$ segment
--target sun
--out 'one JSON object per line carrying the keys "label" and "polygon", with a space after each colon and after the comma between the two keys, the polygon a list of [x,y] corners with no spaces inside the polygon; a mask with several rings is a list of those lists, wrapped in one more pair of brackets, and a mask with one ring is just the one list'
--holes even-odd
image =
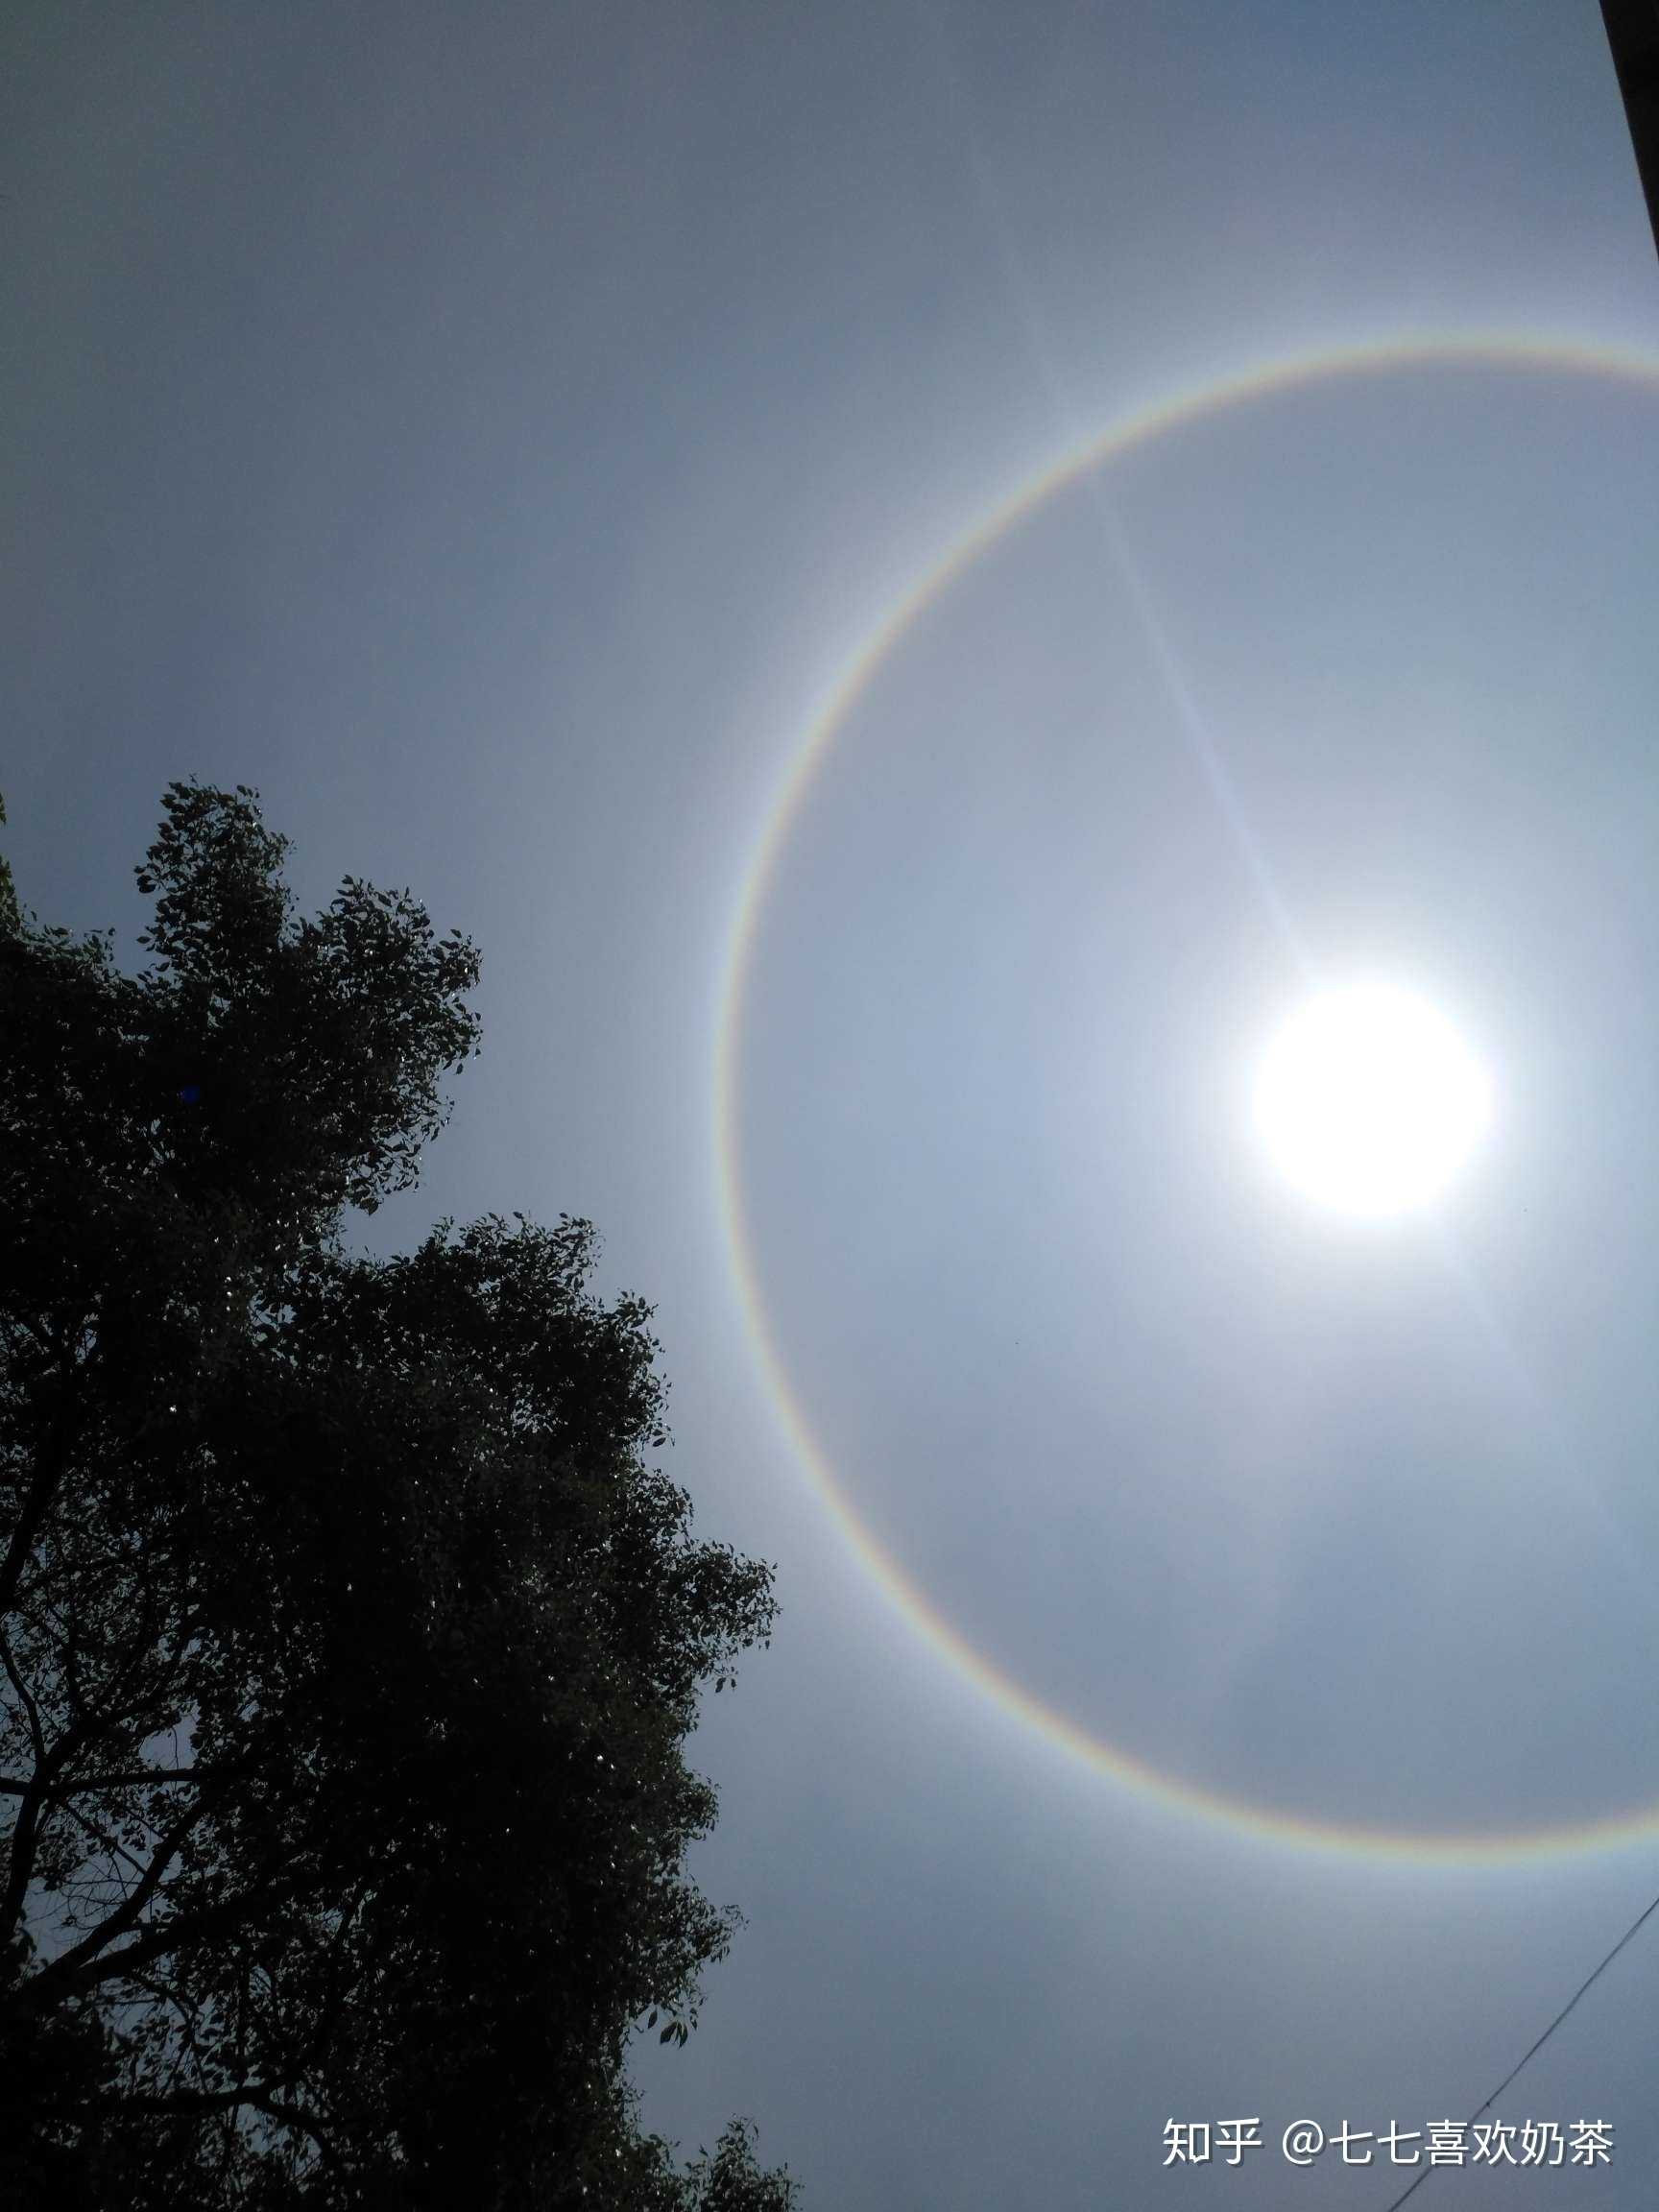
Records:
{"label": "sun", "polygon": [[1492,1109],[1491,1086],[1484,1069],[1449,1021],[1424,999],[1396,986],[1368,984],[1323,992],[1303,1005],[1277,1034],[1261,1062],[1255,1095],[1257,1124],[1282,1172],[1305,1193],[1333,1208],[1369,1216],[1393,1214],[1428,1201],[1442,1190],[1487,1128]]}

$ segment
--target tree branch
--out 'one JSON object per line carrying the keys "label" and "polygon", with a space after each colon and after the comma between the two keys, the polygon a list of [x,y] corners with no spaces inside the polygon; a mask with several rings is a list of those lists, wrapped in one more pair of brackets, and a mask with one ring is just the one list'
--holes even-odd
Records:
{"label": "tree branch", "polygon": [[71,1448],[71,1429],[66,1393],[54,1427],[54,1451],[37,1458],[33,1478],[0,1569],[0,1619],[12,1609],[22,1572],[45,1519],[56,1490],[67,1471]]}
{"label": "tree branch", "polygon": [[26,1711],[36,1762],[34,1774],[21,1791],[21,1799],[10,1841],[8,1875],[4,1894],[0,1899],[0,1943],[9,1943],[22,1919],[24,1906],[37,1853],[41,1801],[52,1771],[36,1703],[22,1681],[12,1654],[9,1640],[0,1634],[0,1651],[8,1674]]}
{"label": "tree branch", "polygon": [[77,1944],[59,1956],[20,1992],[31,2009],[41,2009],[40,1993],[60,1987],[74,1987],[102,1976],[87,1976],[82,1971],[117,1937],[132,1929],[159,1887],[166,1869],[208,1808],[204,1801],[191,1808],[161,1839],[144,1873],[119,1908]]}
{"label": "tree branch", "polygon": [[[111,1936],[108,1922],[72,1952],[60,1957],[14,1990],[7,2010],[29,2017],[106,1982],[130,1977],[135,1968],[210,1940],[247,1919],[256,1908],[280,1904],[285,1892],[295,1887],[295,1877],[278,1872],[278,1860],[268,1858],[251,1887],[220,1904],[155,1928],[116,1952],[98,1958]],[[198,1807],[186,1826],[199,1818],[206,1807]],[[117,1917],[128,1917],[127,1906]]]}
{"label": "tree branch", "polygon": [[[245,1769],[192,1767],[143,1769],[55,1783],[48,1794],[50,1803],[66,1802],[73,1795],[94,1793],[109,1790],[145,1788],[151,1785],[182,1782],[200,1785],[245,1778]],[[13,1777],[0,1776],[0,1796],[23,1794],[29,1786]]]}

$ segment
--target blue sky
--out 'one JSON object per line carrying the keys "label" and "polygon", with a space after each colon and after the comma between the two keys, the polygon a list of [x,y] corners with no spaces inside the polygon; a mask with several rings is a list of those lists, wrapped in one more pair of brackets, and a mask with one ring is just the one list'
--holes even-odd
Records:
{"label": "blue sky", "polygon": [[[485,1041],[421,1191],[374,1219],[379,1245],[489,1208],[594,1218],[610,1282],[656,1299],[683,1479],[705,1529],[779,1562],[781,1633],[694,1740],[724,1803],[700,1878],[749,1916],[686,2052],[640,2054],[648,2118],[693,2148],[742,2109],[823,2207],[1279,2206],[1287,2187],[1381,2209],[1403,2170],[1162,2167],[1166,2118],[1414,2127],[1475,2107],[1659,1885],[1659,1836],[1526,1858],[1324,1849],[1123,1785],[986,1693],[878,1586],[799,1455],[741,1299],[717,1176],[714,1048],[741,890],[812,721],[893,608],[1005,498],[1116,421],[1271,362],[1473,332],[1650,358],[1653,389],[1579,369],[1425,364],[1310,381],[1203,414],[1055,495],[959,576],[875,669],[818,768],[759,910],[736,1066],[737,1160],[768,1333],[842,1501],[974,1650],[1078,1727],[1189,1786],[1278,1817],[1441,1835],[1591,1820],[1659,1800],[1650,1683],[1659,1661],[1655,954],[1659,274],[1594,0],[1297,4],[495,6],[23,9],[5,32],[6,792],[19,891],[54,921],[140,927],[131,875],[172,777],[256,784],[313,906],[349,872],[412,889],[483,948]],[[1494,1069],[1494,1133],[1431,1224],[1315,1215],[1262,1170],[1239,1073],[1297,985],[1284,918],[1322,969],[1381,968],[1455,1011]],[[1501,2103],[1501,2117],[1614,2122],[1605,2174],[1437,2173],[1413,2202],[1647,2204],[1658,2149],[1647,2058],[1659,1964],[1634,1944]]]}

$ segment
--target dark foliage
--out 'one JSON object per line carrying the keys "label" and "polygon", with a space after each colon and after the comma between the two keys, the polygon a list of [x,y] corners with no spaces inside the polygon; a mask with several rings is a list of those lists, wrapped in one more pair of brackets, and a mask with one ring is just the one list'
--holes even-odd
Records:
{"label": "dark foliage", "polygon": [[623,2068],[629,2033],[653,2009],[679,2040],[695,2018],[700,1969],[726,1950],[731,1926],[683,1875],[685,1847],[712,1823],[715,1799],[682,1759],[700,1687],[770,1633],[770,1570],[690,1536],[688,1500],[643,1457],[665,1441],[648,1308],[591,1294],[592,1231],[490,1217],[387,1262],[347,1253],[341,1218],[414,1183],[421,1147],[446,1118],[437,1083],[476,1049],[476,954],[411,901],[349,879],[322,919],[298,923],[253,794],[174,785],[139,884],[157,900],[141,976],[118,971],[105,936],[77,940],[0,905],[0,2203],[199,2212],[205,2207],[630,2207],[635,2212],[784,2212],[792,2185],[758,2169],[741,2124],[686,2171],[636,2128]]}

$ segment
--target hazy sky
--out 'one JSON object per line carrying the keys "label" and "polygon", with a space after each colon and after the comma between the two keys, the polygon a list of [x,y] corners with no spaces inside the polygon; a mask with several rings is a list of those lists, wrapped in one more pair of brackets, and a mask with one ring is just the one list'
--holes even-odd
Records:
{"label": "hazy sky", "polygon": [[[256,784],[313,908],[348,871],[412,890],[483,948],[485,1041],[421,1191],[375,1218],[373,1242],[405,1245],[439,1214],[586,1213],[605,1234],[607,1284],[654,1297],[699,1529],[778,1561],[782,1626],[693,1742],[724,1802],[699,1878],[749,1918],[686,2052],[640,2054],[648,2121],[693,2148],[744,2110],[820,2212],[1389,2205],[1410,2170],[1284,2162],[1286,2124],[1410,2128],[1473,2111],[1659,1885],[1659,274],[1595,0],[1131,0],[769,5],[82,7],[13,10],[3,62],[6,792],[19,893],[54,922],[141,926],[132,875],[172,777]],[[1249,1125],[1249,1069],[1308,979],[1365,973],[1426,992],[1483,1054],[1496,1087],[1492,1135],[1433,1214],[1381,1223],[1318,1211],[1272,1174]],[[1412,2204],[1647,2206],[1659,2155],[1652,2079],[1659,1932],[1647,1932],[1497,2104],[1500,2119],[1612,2123],[1610,2170],[1435,2172]],[[998,535],[871,659],[897,608],[1020,488],[1133,419],[1155,427]],[[748,1223],[748,1291],[721,1184],[716,1054],[742,919],[751,954],[731,1044],[731,1175]],[[1166,2168],[1164,2124],[1252,2116],[1266,2141],[1238,2167]],[[832,700],[846,709],[744,902],[792,768]],[[1504,1853],[1490,1839],[1622,1819],[1612,1839]]]}

